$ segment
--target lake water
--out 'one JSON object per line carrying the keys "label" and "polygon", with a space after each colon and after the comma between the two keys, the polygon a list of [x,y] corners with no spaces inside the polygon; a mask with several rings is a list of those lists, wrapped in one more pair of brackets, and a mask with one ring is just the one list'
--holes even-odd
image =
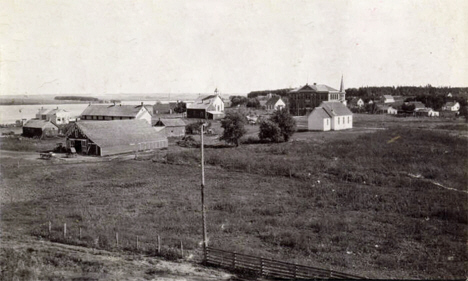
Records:
{"label": "lake water", "polygon": [[[88,103],[84,103],[80,104],[53,104],[31,105],[0,105],[0,124],[11,124],[23,118],[30,119],[35,118],[36,113],[38,112],[41,107],[49,109],[60,108],[66,110],[70,112],[72,117],[76,117],[81,115],[81,114],[88,105]],[[141,101],[122,101],[122,104],[136,105],[141,104]],[[147,105],[154,105],[157,101],[145,101],[144,104]]]}

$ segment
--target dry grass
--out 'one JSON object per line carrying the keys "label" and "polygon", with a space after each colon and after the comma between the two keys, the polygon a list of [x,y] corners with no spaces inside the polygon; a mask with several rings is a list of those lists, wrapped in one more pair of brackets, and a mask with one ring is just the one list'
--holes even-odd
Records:
{"label": "dry grass", "polygon": [[[467,193],[447,190],[430,183],[428,179],[462,190],[466,190],[467,177],[466,140],[428,131],[406,128],[400,128],[357,137],[357,141],[335,140],[323,143],[300,142],[248,145],[235,148],[207,149],[206,193],[208,205],[208,231],[211,245],[225,249],[322,267],[375,278],[462,278],[467,275],[466,229],[467,225]],[[133,242],[137,234],[145,242],[154,244],[158,233],[163,239],[163,244],[177,248],[181,239],[186,249],[197,252],[201,240],[198,154],[198,150],[184,149],[167,155],[167,162],[183,165],[171,165],[148,161],[113,162],[60,166],[2,169],[2,189],[14,199],[4,198],[2,206],[2,226],[18,231],[43,235],[49,220],[54,222],[54,232],[59,234],[62,223],[67,222],[71,242],[94,246],[95,238],[100,237],[102,248],[114,248],[114,235],[117,230],[121,239]],[[425,180],[408,177],[404,173],[422,174]],[[80,242],[76,237],[80,226],[83,230],[83,238]],[[132,250],[133,244],[120,246]]]}

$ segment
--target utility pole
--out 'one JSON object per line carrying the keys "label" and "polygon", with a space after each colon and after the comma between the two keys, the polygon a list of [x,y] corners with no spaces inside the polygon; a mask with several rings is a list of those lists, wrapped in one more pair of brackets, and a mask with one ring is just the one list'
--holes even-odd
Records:
{"label": "utility pole", "polygon": [[205,124],[203,123],[201,126],[201,131],[200,129],[201,137],[201,195],[202,213],[202,217],[203,245],[203,257],[204,263],[206,260],[207,241],[206,220],[205,208],[204,195],[204,188],[205,184],[204,175],[204,146],[203,133]]}

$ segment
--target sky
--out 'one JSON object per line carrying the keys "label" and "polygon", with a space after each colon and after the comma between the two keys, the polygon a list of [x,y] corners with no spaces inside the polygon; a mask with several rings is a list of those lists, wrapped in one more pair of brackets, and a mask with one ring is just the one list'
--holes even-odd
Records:
{"label": "sky", "polygon": [[338,88],[343,74],[345,87],[418,85],[449,86],[468,86],[468,1],[432,0],[410,1],[330,0],[286,1],[264,0],[202,0],[198,1],[118,0],[0,0],[0,95],[68,94],[175,93],[212,93],[216,87],[221,93],[244,94],[254,90],[278,89],[316,83]]}

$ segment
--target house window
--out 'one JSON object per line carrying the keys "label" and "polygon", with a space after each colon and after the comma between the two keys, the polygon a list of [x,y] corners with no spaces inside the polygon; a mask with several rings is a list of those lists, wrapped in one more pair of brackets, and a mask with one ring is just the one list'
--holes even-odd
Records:
{"label": "house window", "polygon": [[348,115],[348,124],[350,124],[350,117]]}
{"label": "house window", "polygon": [[338,116],[338,124],[340,124],[340,118]]}
{"label": "house window", "polygon": [[326,125],[329,125],[329,119],[326,119]]}

